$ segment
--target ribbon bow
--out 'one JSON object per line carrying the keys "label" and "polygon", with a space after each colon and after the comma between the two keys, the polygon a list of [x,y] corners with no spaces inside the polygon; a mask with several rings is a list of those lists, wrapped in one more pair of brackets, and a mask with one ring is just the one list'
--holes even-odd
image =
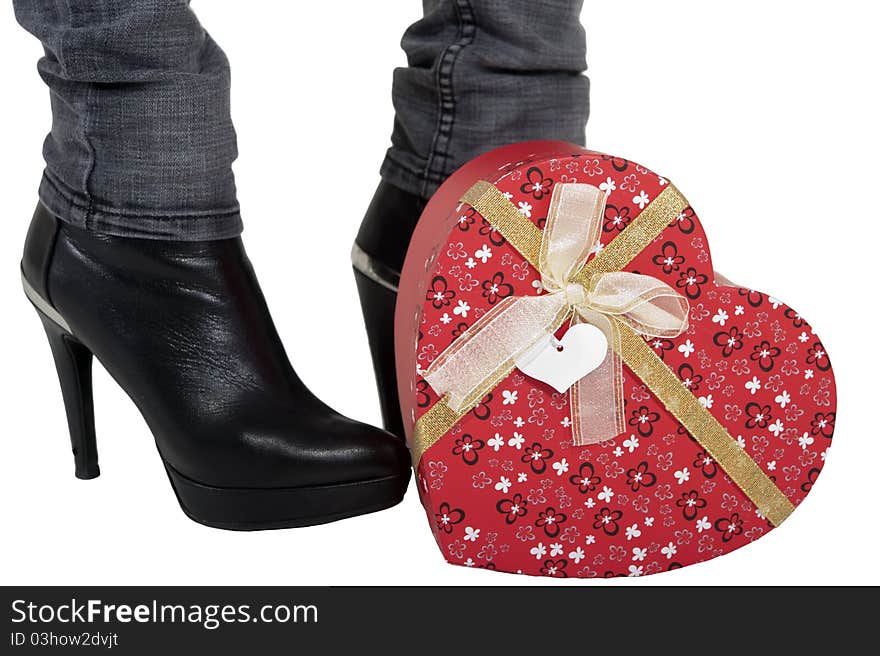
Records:
{"label": "ribbon bow", "polygon": [[643,336],[672,338],[687,329],[688,301],[665,283],[651,276],[621,271],[587,274],[583,269],[593,245],[597,243],[604,214],[606,195],[594,186],[567,182],[554,187],[546,225],[541,237],[538,268],[545,293],[535,296],[507,297],[478,320],[445,350],[424,373],[424,378],[438,393],[446,394],[449,407],[458,413],[475,404],[508,375],[517,362],[529,361],[542,346],[552,342],[554,333],[569,319],[571,324],[588,323],[598,328],[607,340],[605,357],[597,367],[577,380],[569,389],[574,444],[590,444],[611,438],[625,431],[619,322],[623,322]]}

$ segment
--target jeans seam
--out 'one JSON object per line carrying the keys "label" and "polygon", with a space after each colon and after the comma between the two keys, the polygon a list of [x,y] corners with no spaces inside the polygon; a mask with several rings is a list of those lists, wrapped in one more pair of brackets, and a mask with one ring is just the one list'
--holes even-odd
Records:
{"label": "jeans seam", "polygon": [[430,183],[438,183],[443,180],[445,165],[449,158],[448,150],[455,121],[455,101],[453,79],[455,64],[464,48],[474,42],[476,31],[476,25],[473,8],[469,0],[454,0],[454,6],[459,25],[455,41],[447,46],[440,55],[437,68],[436,81],[438,93],[438,114],[437,125],[432,141],[431,149],[423,173],[422,196],[426,196]]}

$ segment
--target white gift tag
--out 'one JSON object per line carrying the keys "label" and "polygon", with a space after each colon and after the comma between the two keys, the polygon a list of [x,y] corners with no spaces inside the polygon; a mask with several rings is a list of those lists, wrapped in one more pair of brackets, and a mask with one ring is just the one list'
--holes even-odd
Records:
{"label": "white gift tag", "polygon": [[596,326],[586,323],[572,325],[558,342],[553,335],[549,335],[514,361],[516,365],[526,375],[548,384],[560,392],[565,392],[578,380],[600,366],[606,357],[608,346],[607,338]]}

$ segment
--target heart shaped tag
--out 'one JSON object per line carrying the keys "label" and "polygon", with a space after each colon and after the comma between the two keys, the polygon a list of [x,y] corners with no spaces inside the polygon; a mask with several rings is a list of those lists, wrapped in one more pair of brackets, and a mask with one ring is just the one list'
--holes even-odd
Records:
{"label": "heart shaped tag", "polygon": [[586,323],[579,323],[570,327],[561,340],[556,341],[552,333],[514,361],[518,369],[529,376],[546,383],[561,393],[565,392],[578,380],[600,366],[606,357],[608,346],[607,338],[596,326]]}

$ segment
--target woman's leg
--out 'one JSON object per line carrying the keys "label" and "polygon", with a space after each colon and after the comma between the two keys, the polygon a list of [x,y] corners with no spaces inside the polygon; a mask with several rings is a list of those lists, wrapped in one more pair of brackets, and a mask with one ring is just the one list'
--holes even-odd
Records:
{"label": "woman's leg", "polygon": [[41,40],[46,53],[37,66],[51,93],[53,124],[44,146],[46,168],[40,187],[40,200],[54,215],[78,227],[126,237],[185,240],[219,239],[238,235],[242,229],[231,165],[236,156],[236,139],[229,112],[230,69],[224,53],[203,28],[185,0],[100,0],[57,2],[50,0],[13,0],[19,23]]}
{"label": "woman's leg", "polygon": [[403,434],[396,385],[392,321],[399,277],[410,238],[427,199],[453,171],[479,154],[505,144],[538,139],[559,139],[583,145],[589,108],[589,84],[585,75],[585,37],[579,18],[583,0],[424,0],[424,18],[410,27],[401,41],[410,65],[395,70],[392,94],[396,112],[391,145],[381,169],[382,180],[362,223],[351,253],[373,358],[385,426],[394,433]]}
{"label": "woman's leg", "polygon": [[505,144],[536,139],[559,139],[583,145],[589,109],[589,81],[583,74],[586,69],[585,33],[579,19],[583,1],[575,0],[424,0],[424,17],[408,29],[401,42],[408,59],[408,67],[395,69],[392,93],[396,113],[392,141],[381,171],[384,180],[407,192],[426,198],[457,168],[479,154]]}

